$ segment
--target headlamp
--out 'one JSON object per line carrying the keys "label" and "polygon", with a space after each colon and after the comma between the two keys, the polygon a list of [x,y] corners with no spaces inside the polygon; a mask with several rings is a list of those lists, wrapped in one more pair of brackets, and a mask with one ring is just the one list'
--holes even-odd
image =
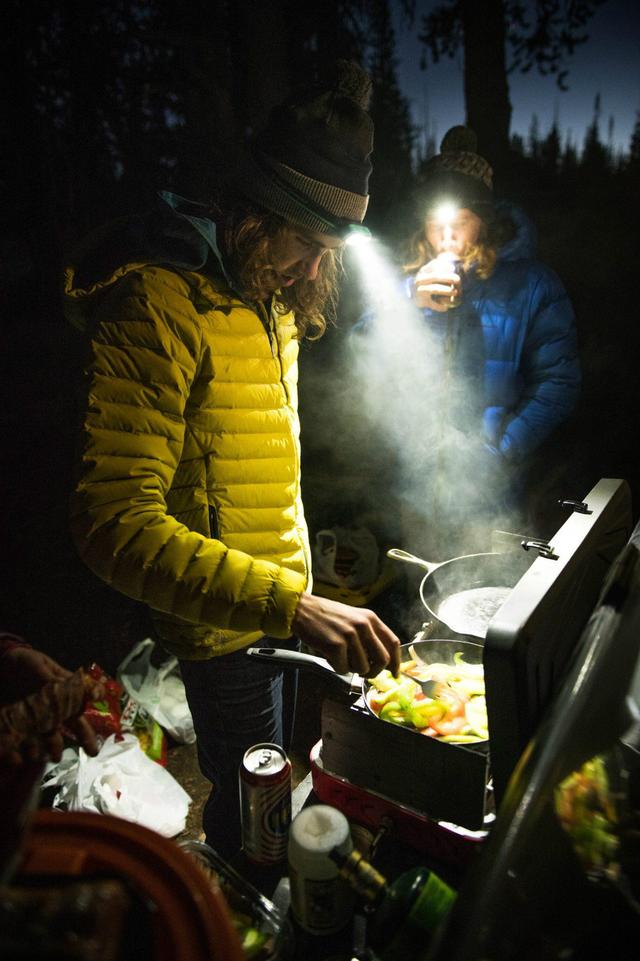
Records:
{"label": "headlamp", "polygon": [[352,246],[358,246],[370,242],[372,238],[370,230],[366,227],[360,224],[348,224],[342,232],[342,235],[345,245]]}
{"label": "headlamp", "polygon": [[447,200],[440,203],[433,211],[430,215],[440,226],[450,226],[455,218],[459,208],[458,205],[451,201]]}

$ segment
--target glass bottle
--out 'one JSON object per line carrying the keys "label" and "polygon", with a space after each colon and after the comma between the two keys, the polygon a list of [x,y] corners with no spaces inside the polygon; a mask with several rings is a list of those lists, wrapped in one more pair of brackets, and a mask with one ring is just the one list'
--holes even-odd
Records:
{"label": "glass bottle", "polygon": [[367,903],[367,943],[379,961],[408,961],[425,948],[436,929],[448,912],[456,896],[453,889],[428,868],[421,866],[406,871],[391,883],[355,850],[346,855],[334,849],[331,856],[339,868],[340,874]]}

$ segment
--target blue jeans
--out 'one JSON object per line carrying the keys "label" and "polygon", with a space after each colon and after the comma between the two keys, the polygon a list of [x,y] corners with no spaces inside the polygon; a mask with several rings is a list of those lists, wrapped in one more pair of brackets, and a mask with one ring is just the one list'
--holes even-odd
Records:
{"label": "blue jeans", "polygon": [[[297,670],[281,668],[247,656],[243,650],[201,661],[180,660],[180,668],[196,734],[199,765],[202,773],[212,784],[213,788],[203,810],[203,827],[207,842],[224,858],[228,859],[238,852],[241,846],[240,806],[238,783],[239,766],[246,750],[258,742],[272,742],[288,749],[292,739],[297,693]],[[264,638],[259,645],[295,649],[300,647],[296,637],[285,641]]]}

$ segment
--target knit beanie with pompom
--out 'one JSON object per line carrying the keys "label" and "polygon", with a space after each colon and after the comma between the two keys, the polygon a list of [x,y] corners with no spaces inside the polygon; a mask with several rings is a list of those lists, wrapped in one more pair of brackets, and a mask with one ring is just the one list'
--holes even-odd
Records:
{"label": "knit beanie with pompom", "polygon": [[431,158],[424,168],[421,180],[422,194],[427,209],[444,202],[450,201],[461,207],[469,209],[485,220],[491,219],[493,215],[492,169],[488,162],[477,153],[477,136],[471,128],[459,125],[451,128],[445,135],[441,143],[440,153]]}
{"label": "knit beanie with pompom", "polygon": [[370,157],[373,147],[373,122],[367,111],[371,90],[371,80],[366,71],[355,62],[340,60],[335,64],[332,79],[327,84],[316,84],[301,91],[273,110],[265,127],[251,143],[249,152],[237,173],[236,189],[247,199],[297,225],[317,232],[340,236],[352,225],[362,223],[368,204],[368,183],[372,168]]}

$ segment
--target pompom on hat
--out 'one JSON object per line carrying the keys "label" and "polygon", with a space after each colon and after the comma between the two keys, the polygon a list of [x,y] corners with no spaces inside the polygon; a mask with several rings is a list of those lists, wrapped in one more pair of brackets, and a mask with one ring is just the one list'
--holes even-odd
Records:
{"label": "pompom on hat", "polygon": [[372,168],[373,122],[367,111],[371,90],[371,80],[366,71],[353,61],[338,60],[331,84],[309,88],[272,110],[266,126],[254,140],[238,171],[235,181],[237,190],[247,199],[295,224],[313,231],[341,236],[353,225],[362,224],[368,204],[368,183]]}
{"label": "pompom on hat", "polygon": [[470,128],[461,125],[450,128],[441,141],[440,153],[430,159],[423,170],[422,181],[422,192],[428,208],[445,200],[451,200],[459,206],[470,209],[485,220],[493,217],[493,172],[491,166],[477,151],[477,138],[475,132]]}

